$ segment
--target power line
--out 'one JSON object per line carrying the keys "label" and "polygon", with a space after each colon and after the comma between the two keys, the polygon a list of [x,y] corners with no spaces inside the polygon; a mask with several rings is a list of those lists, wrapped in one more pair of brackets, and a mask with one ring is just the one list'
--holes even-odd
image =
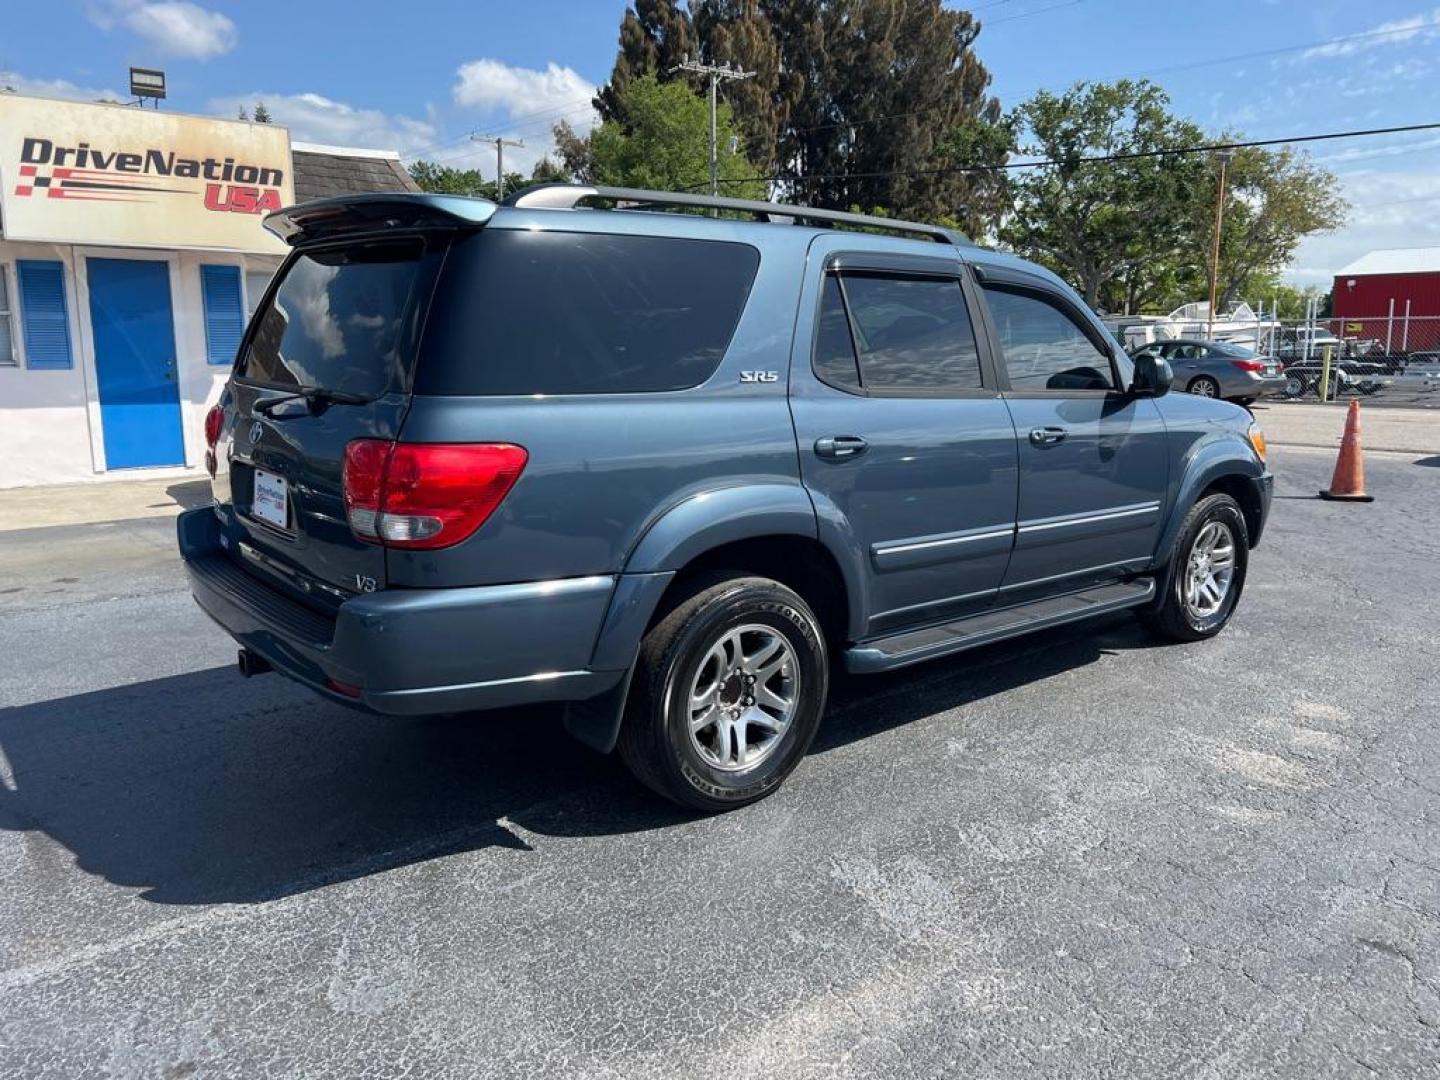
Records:
{"label": "power line", "polygon": [[1064,2],[1053,4],[1049,6],[1015,14],[991,21],[988,25],[992,27],[1013,21],[1065,8],[1076,6],[1086,1],[1084,0],[1064,0]]}
{"label": "power line", "polygon": [[934,167],[831,174],[804,174],[792,177],[785,174],[745,177],[721,181],[727,183],[772,182],[778,180],[812,181],[817,180],[878,179],[894,176],[911,176],[1018,170],[1060,165],[1076,165],[1115,162],[1292,144],[1440,129],[1440,122],[1265,139],[1202,144],[1193,146],[1076,157],[1067,159],[1046,159],[988,165]]}
{"label": "power line", "polygon": [[[1209,58],[1191,62],[1106,76],[1107,80],[1144,77],[1148,75],[1170,73],[1318,48],[1381,37],[1394,36],[1401,31],[1393,28],[1341,36],[1329,39]],[[842,127],[860,127],[908,117],[948,107],[949,102],[942,101],[904,112],[847,121],[841,121],[795,129],[796,134]],[[987,96],[998,97],[1019,96],[1008,94],[1002,89],[990,87],[986,90]]]}
{"label": "power line", "polygon": [[671,73],[680,71],[708,77],[709,86],[709,166],[711,195],[718,195],[717,104],[718,85],[720,81],[742,81],[752,77],[758,73],[733,66],[729,61],[719,64],[707,64],[686,56],[681,63],[669,68]]}

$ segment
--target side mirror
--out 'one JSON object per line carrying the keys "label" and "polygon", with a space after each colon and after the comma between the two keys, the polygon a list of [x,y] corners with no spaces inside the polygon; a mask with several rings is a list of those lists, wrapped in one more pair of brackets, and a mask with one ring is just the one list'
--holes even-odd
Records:
{"label": "side mirror", "polygon": [[1134,374],[1131,386],[1131,393],[1136,396],[1161,397],[1170,391],[1173,380],[1173,374],[1167,359],[1150,354],[1143,354],[1134,358]]}

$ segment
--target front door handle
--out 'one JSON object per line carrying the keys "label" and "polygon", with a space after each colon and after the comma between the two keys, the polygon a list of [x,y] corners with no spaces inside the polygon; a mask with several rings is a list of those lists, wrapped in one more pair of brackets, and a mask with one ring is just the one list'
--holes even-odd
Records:
{"label": "front door handle", "polygon": [[815,455],[826,460],[845,460],[859,456],[869,447],[865,439],[855,436],[830,436],[817,439],[814,445]]}
{"label": "front door handle", "polygon": [[1029,438],[1032,444],[1038,447],[1055,445],[1064,441],[1068,434],[1067,430],[1059,427],[1044,427],[1032,429],[1029,434]]}

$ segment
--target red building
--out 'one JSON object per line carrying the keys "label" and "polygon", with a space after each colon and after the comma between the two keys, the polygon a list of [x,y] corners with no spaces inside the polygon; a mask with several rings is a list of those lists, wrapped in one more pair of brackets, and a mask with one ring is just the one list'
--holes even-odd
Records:
{"label": "red building", "polygon": [[1368,254],[1339,271],[1334,280],[1332,313],[1341,337],[1377,340],[1387,353],[1410,352],[1440,348],[1440,247],[1378,250]]}

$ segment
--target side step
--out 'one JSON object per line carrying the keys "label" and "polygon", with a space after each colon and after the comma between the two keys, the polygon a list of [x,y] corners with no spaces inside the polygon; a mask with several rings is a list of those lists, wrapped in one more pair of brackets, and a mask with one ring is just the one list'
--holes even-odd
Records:
{"label": "side step", "polygon": [[990,610],[954,622],[907,631],[857,644],[845,652],[846,668],[853,673],[867,673],[890,670],[1035,631],[1140,605],[1153,598],[1157,584],[1148,577],[1102,586],[998,610]]}

